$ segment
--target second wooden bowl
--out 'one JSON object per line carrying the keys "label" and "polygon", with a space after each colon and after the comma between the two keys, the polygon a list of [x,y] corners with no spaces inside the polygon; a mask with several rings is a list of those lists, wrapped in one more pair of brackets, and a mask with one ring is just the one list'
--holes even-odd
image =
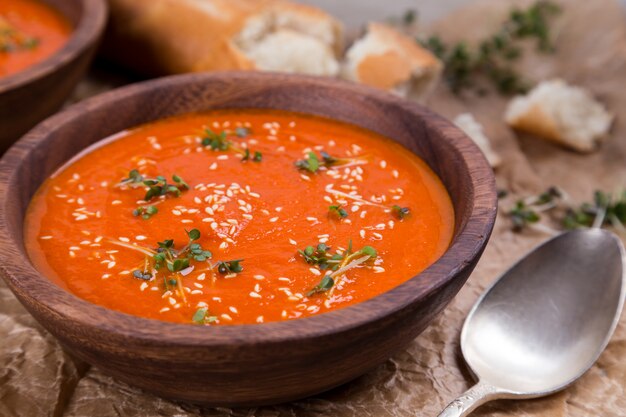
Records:
{"label": "second wooden bowl", "polygon": [[70,21],[74,29],[67,43],[57,52],[43,61],[18,73],[0,79],[0,154],[10,147],[12,143],[38,123],[59,109],[84,74],[94,54],[105,26],[108,11],[106,0],[42,0],[57,10]]}
{"label": "second wooden bowl", "polygon": [[[245,406],[282,402],[315,394],[346,382],[379,365],[415,338],[447,305],[466,281],[487,243],[496,215],[496,194],[492,170],[474,143],[452,124],[419,105],[373,89],[337,81],[308,77],[246,72],[185,75],[161,79],[131,86],[84,101],[45,121],[20,140],[0,161],[0,272],[11,290],[31,313],[70,352],[120,380],[166,397],[212,405]],[[23,220],[30,198],[45,179],[73,155],[97,141],[127,128],[172,115],[221,108],[274,108],[324,116],[360,126],[396,140],[424,159],[441,178],[451,197],[455,210],[455,234],[450,247],[436,263],[393,290],[359,304],[310,318],[256,325],[202,327],[149,320],[109,310],[85,301],[60,288],[40,274],[29,261],[23,245]]]}

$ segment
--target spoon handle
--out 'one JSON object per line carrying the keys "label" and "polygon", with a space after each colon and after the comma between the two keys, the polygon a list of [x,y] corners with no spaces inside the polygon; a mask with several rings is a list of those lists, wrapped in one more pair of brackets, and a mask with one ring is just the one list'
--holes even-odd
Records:
{"label": "spoon handle", "polygon": [[497,388],[490,385],[479,382],[454,400],[440,413],[438,417],[462,417],[467,416],[474,410],[481,405],[489,401],[499,398],[501,393]]}

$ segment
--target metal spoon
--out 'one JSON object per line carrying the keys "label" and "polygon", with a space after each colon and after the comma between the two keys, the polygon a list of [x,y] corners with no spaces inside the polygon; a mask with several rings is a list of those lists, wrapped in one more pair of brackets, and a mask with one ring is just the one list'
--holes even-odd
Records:
{"label": "metal spoon", "polygon": [[439,417],[465,417],[483,403],[496,399],[533,398],[547,395],[563,389],[574,382],[592,366],[606,346],[618,322],[626,292],[625,256],[623,244],[613,233],[598,229],[568,231],[541,245],[508,270],[484,293],[471,310],[462,330],[461,345],[463,355],[478,383],[448,405]]}

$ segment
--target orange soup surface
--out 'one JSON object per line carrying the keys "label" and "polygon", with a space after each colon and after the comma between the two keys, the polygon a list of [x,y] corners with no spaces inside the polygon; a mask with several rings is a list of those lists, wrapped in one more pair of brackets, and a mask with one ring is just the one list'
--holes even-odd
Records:
{"label": "orange soup surface", "polygon": [[61,48],[70,36],[71,26],[65,17],[48,5],[36,0],[1,0],[0,5],[0,77],[6,76],[16,73],[49,57]]}
{"label": "orange soup surface", "polygon": [[366,130],[324,118],[271,110],[225,110],[172,117],[126,131],[98,143],[69,162],[44,183],[31,202],[25,225],[27,251],[35,265],[44,275],[83,299],[125,313],[165,321],[211,325],[261,323],[307,317],[355,304],[390,290],[424,270],[444,253],[451,241],[454,225],[452,204],[442,183],[422,160],[397,143]]}

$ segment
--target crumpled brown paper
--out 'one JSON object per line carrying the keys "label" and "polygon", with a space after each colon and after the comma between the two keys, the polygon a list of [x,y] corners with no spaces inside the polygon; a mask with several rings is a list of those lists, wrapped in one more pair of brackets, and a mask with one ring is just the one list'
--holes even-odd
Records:
{"label": "crumpled brown paper", "polygon": [[[407,348],[370,373],[344,386],[308,399],[276,406],[250,409],[202,409],[161,399],[115,381],[93,368],[75,362],[63,352],[53,338],[38,326],[0,282],[0,416],[92,416],[335,416],[339,417],[434,416],[451,400],[473,383],[460,354],[459,333],[466,314],[484,288],[522,254],[548,237],[534,233],[516,234],[510,232],[507,219],[500,215],[492,238],[476,270],[454,301],[434,323]],[[581,156],[529,137],[518,138],[501,122],[506,100],[496,96],[458,99],[441,87],[429,103],[433,108],[450,118],[469,110],[482,122],[504,160],[502,168],[497,172],[498,183],[519,195],[534,193],[550,185],[562,186],[576,199],[588,199],[595,188],[610,190],[626,185],[626,42],[626,21],[622,9],[613,0],[564,1],[564,12],[558,19],[557,53],[553,56],[527,56],[521,65],[529,78],[536,80],[557,75],[589,89],[617,115],[612,137],[597,154]],[[499,401],[480,408],[474,415],[531,417],[626,416],[626,315],[621,321],[610,344],[597,363],[584,377],[567,390],[543,399],[519,401]],[[494,30],[512,3],[493,0],[484,0],[456,12],[434,26],[433,31],[449,39],[476,39]],[[81,92],[97,90],[103,86],[86,83]]]}

